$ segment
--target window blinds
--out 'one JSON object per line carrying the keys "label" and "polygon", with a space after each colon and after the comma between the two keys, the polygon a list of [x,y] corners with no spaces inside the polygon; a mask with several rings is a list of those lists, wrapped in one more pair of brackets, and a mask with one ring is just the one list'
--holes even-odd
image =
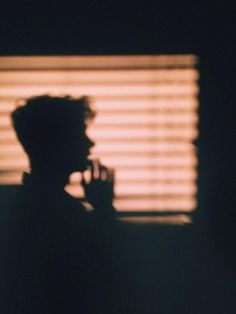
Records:
{"label": "window blinds", "polygon": [[[21,184],[21,171],[27,171],[28,163],[26,156],[16,138],[10,122],[10,112],[19,104],[20,100],[31,96],[43,94],[80,96],[87,95],[91,97],[93,107],[97,112],[97,116],[88,131],[89,136],[97,143],[93,150],[93,157],[100,159],[103,164],[115,168],[116,177],[115,192],[116,196],[115,205],[120,211],[129,211],[190,212],[196,208],[197,151],[193,143],[198,135],[198,117],[197,113],[198,105],[198,71],[196,70],[197,58],[192,55],[156,55],[152,56],[56,56],[0,57],[0,185]],[[67,190],[76,197],[83,197],[83,193],[79,183],[79,174],[73,174]]]}

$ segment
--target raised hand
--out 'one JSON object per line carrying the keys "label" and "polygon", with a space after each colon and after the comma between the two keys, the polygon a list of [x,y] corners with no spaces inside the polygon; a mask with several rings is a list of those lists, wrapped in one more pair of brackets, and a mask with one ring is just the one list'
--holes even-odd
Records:
{"label": "raised hand", "polygon": [[114,170],[106,167],[100,164],[98,159],[92,162],[90,169],[90,178],[86,180],[85,176],[83,174],[81,183],[84,189],[85,195],[87,200],[94,208],[97,214],[107,214],[105,215],[114,214],[115,210],[112,204],[114,196]]}

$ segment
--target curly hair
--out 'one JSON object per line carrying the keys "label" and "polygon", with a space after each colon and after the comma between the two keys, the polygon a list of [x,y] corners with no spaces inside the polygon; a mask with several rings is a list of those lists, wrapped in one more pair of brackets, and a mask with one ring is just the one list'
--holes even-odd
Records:
{"label": "curly hair", "polygon": [[78,127],[85,128],[86,123],[95,116],[95,112],[90,108],[88,97],[84,96],[79,98],[73,98],[69,96],[58,97],[47,95],[41,95],[26,99],[25,103],[14,110],[11,115],[12,123],[18,138],[27,154],[31,157],[39,153],[44,150],[50,149],[51,145],[52,145],[63,140],[63,137],[73,126],[75,122]]}

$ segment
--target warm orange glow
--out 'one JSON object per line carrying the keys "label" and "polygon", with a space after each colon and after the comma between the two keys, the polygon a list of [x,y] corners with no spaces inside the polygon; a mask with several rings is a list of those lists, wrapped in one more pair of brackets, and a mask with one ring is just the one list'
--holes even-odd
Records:
{"label": "warm orange glow", "polygon": [[10,127],[11,121],[9,116],[1,116],[0,119],[0,123],[1,127],[7,127],[5,126]]}
{"label": "warm orange glow", "polygon": [[192,223],[192,222],[191,218],[187,215],[185,215],[181,214],[183,215],[179,215],[169,216],[171,215],[165,216],[154,217],[152,216],[145,216],[137,217],[139,216],[133,217],[120,217],[119,220],[126,223],[135,223],[135,224],[139,223],[144,224],[142,223],[161,224],[167,224],[182,225]]}
{"label": "warm orange glow", "polygon": [[0,134],[0,142],[4,144],[7,143],[16,143],[14,144],[18,145],[16,136],[13,130],[12,129],[10,130],[6,130],[6,131],[3,129]]}
{"label": "warm orange glow", "polygon": [[142,199],[132,198],[134,199],[126,200],[121,200],[117,199],[115,202],[115,206],[118,208],[126,210],[129,209],[129,211],[146,211],[148,207],[149,211],[163,211],[163,207],[167,211],[180,211],[189,212],[196,208],[196,200],[192,199],[180,199],[176,198],[170,199],[161,199],[159,195],[159,198],[153,199],[147,197]]}
{"label": "warm orange glow", "polygon": [[[158,115],[142,114],[131,114],[133,113],[127,114],[128,113],[122,114],[117,114],[115,115],[111,113],[102,115],[97,117],[95,124],[97,126],[103,127],[107,125],[115,126],[120,125],[120,126],[125,125],[131,126],[134,125],[144,126],[152,124],[158,125],[169,124],[173,126],[181,124],[181,125],[192,125],[193,123],[197,123],[197,117],[196,113],[190,112],[185,113],[171,114],[165,113],[166,114],[160,113]],[[4,116],[0,116],[0,124],[3,128],[7,126],[10,127],[11,123],[9,115]]]}
{"label": "warm orange glow", "polygon": [[63,70],[39,71],[33,70],[25,73],[24,77],[17,71],[11,71],[11,74],[7,71],[2,71],[0,74],[0,82],[4,83],[21,84],[25,83],[36,84],[40,82],[51,83],[70,83],[74,84],[76,82],[84,84],[86,83],[99,82],[103,83],[120,82],[124,83],[125,82],[149,82],[153,80],[163,82],[167,81],[170,82],[175,82],[177,81],[182,82],[191,80],[192,81],[196,81],[199,77],[198,72],[193,69],[167,69],[169,70],[161,69],[150,69],[146,70],[125,70],[115,70],[111,71],[103,70],[96,71],[92,70],[88,71],[73,71],[73,77],[68,70]]}
{"label": "warm orange glow", "polygon": [[[159,169],[153,169],[153,171],[147,171],[147,169],[139,169],[139,172],[135,169],[124,169],[120,168],[116,175],[116,178],[119,182],[126,181],[122,183],[128,182],[132,182],[138,180],[138,182],[149,181],[155,180],[158,181],[194,181],[197,177],[196,170],[191,167],[187,167],[178,169],[171,167],[162,167]],[[71,183],[76,183],[80,182],[81,178],[81,173],[75,173],[71,175]]]}
{"label": "warm orange glow", "polygon": [[117,114],[115,115],[111,113],[109,114],[104,114],[97,117],[96,122],[96,126],[113,125],[113,126],[120,125],[140,125],[138,126],[154,124],[156,125],[169,124],[173,125],[177,124],[186,125],[190,124],[197,123],[197,114],[193,112],[185,112],[173,114],[164,113],[164,115],[161,111],[158,115],[150,115],[150,113],[142,113],[138,114],[134,113],[130,113]]}
{"label": "warm orange glow", "polygon": [[13,171],[13,169],[12,168],[9,172],[9,167],[7,171],[6,169],[4,172],[3,168],[0,173],[0,185],[17,184],[19,184],[21,181],[22,177],[22,173],[19,171]]}
{"label": "warm orange glow", "polygon": [[158,96],[167,95],[177,95],[175,96],[184,95],[195,95],[199,92],[196,84],[191,84],[174,84],[170,85],[160,84],[162,85],[143,84],[137,87],[132,85],[128,86],[127,84],[123,85],[122,84],[118,85],[110,86],[109,85],[99,86],[95,83],[94,86],[87,86],[75,85],[71,84],[67,86],[65,85],[56,85],[52,84],[49,86],[50,84],[40,86],[40,83],[36,86],[24,85],[20,86],[2,85],[0,87],[0,95],[7,97],[29,97],[33,95],[37,95],[46,93],[49,89],[52,95],[64,94],[68,94],[74,96],[89,95],[98,96],[107,95],[111,95],[132,96],[134,93],[137,96],[142,96],[153,95]]}
{"label": "warm orange glow", "polygon": [[36,69],[43,70],[41,69],[60,70],[73,70],[77,69],[81,70],[96,69],[116,69],[123,68],[130,69],[134,68],[139,69],[153,69],[161,67],[176,68],[191,68],[196,65],[197,59],[195,55],[160,55],[156,56],[144,55],[142,56],[72,56],[55,56],[51,57],[45,56],[13,57],[1,57],[1,64],[0,66],[2,70],[29,70]]}
{"label": "warm orange glow", "polygon": [[[190,153],[195,153],[196,151],[195,146],[189,143],[183,143],[176,141],[164,141],[162,142],[158,141],[158,145],[151,143],[153,142],[140,141],[138,144],[139,153],[153,154],[158,153],[160,156],[168,153],[170,157],[174,155],[178,156],[187,151]],[[137,143],[133,142],[128,142],[128,143],[116,141],[115,143],[100,143],[93,148],[93,152],[97,155],[101,154],[110,156],[111,155],[116,155],[124,154],[124,151],[131,155],[137,153]],[[22,149],[19,145],[15,145],[15,143],[11,144],[12,143],[4,144],[4,142],[1,146],[0,156],[6,154],[10,153],[19,155],[23,153]]]}
{"label": "warm orange glow", "polygon": [[[116,194],[126,196],[133,195],[137,195],[137,196],[141,195],[145,196],[146,195],[161,195],[165,194],[172,195],[177,195],[192,194],[196,193],[196,188],[194,184],[190,182],[184,183],[178,184],[180,183],[172,183],[170,182],[166,183],[160,182],[160,184],[151,182],[151,184],[145,183],[136,183],[130,184],[131,183],[122,184],[116,183],[115,190]],[[79,196],[83,196],[83,191],[81,186],[74,185],[70,185],[67,189],[71,194]]]}
{"label": "warm orange glow", "polygon": [[112,99],[107,99],[105,98],[96,100],[94,104],[95,109],[99,110],[99,112],[128,112],[133,112],[134,108],[136,113],[140,111],[143,112],[150,111],[148,112],[153,112],[161,110],[164,111],[172,110],[173,111],[182,111],[195,110],[198,105],[197,98],[183,95],[178,97],[164,96],[156,98],[153,98],[149,96],[143,99],[132,97],[135,99],[116,99],[115,97]]}
{"label": "warm orange glow", "polygon": [[122,156],[115,157],[111,156],[108,157],[104,156],[103,159],[104,163],[111,166],[118,167],[128,167],[132,168],[137,166],[138,167],[144,166],[154,167],[152,168],[163,166],[196,166],[197,161],[195,155],[193,154],[187,154],[180,157],[178,156],[171,156],[161,157],[157,154],[152,156],[151,154],[146,156],[138,155],[134,156],[130,156],[125,154]]}
{"label": "warm orange glow", "polygon": [[23,158],[19,158],[17,161],[14,157],[14,159],[5,158],[4,160],[3,157],[0,161],[0,167],[1,171],[5,171],[10,169],[13,170],[20,170],[27,169],[28,167],[28,162],[26,158],[22,159]]}
{"label": "warm orange glow", "polygon": [[[158,141],[158,143],[154,143],[154,145],[152,141],[143,141],[139,141],[138,146],[139,153],[160,153],[158,154],[165,153],[174,154],[178,155],[180,153],[184,153],[187,151],[191,153],[196,151],[196,150],[193,144],[177,141]],[[116,141],[115,143],[100,143],[93,148],[93,151],[98,154],[100,153],[105,154],[117,154],[126,152],[127,153],[137,153],[137,143],[132,142],[126,143],[121,141],[121,142]]]}
{"label": "warm orange glow", "polygon": [[164,139],[162,138],[170,139],[174,139],[178,138],[179,140],[184,139],[189,141],[194,139],[198,136],[198,132],[196,127],[190,126],[184,127],[178,126],[180,127],[145,127],[141,128],[141,126],[136,128],[126,127],[121,128],[117,127],[110,127],[108,132],[103,127],[102,129],[93,127],[89,130],[88,129],[88,134],[93,138],[98,139],[98,141],[111,140],[111,142],[115,140],[132,140],[136,139],[141,140],[147,139],[145,140]]}
{"label": "warm orange glow", "polygon": [[[196,57],[192,55],[178,56],[112,56],[16,57],[0,57],[0,184],[16,184],[21,182],[21,172],[28,169],[28,161],[13,132],[9,114],[20,103],[22,98],[40,94],[62,95],[67,94],[74,96],[87,95],[91,96],[93,108],[97,111],[97,116],[94,122],[88,130],[88,135],[98,144],[94,147],[92,157],[99,157],[103,164],[116,168],[115,205],[119,210],[138,211],[181,211],[190,212],[196,208],[197,150],[192,142],[198,137],[198,116],[196,111],[198,107],[198,72],[194,67],[197,61]],[[66,189],[75,196],[83,197],[83,192],[80,186],[80,173],[71,175],[71,183]],[[160,217],[159,222],[174,223],[173,217]],[[187,215],[178,215],[179,223],[190,222]]]}

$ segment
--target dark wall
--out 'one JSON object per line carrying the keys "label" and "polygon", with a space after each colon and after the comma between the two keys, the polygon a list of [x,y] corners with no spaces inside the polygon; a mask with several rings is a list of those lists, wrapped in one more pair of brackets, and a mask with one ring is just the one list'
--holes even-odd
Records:
{"label": "dark wall", "polygon": [[234,32],[235,28],[234,9],[214,3],[205,5],[198,1],[159,3],[155,1],[113,2],[95,1],[80,5],[74,5],[70,3],[51,2],[45,6],[28,1],[20,2],[17,7],[12,6],[1,8],[0,55],[75,54],[130,54],[193,53],[198,55],[200,59],[199,67],[201,76],[200,85],[201,90],[200,97],[200,137],[198,142],[200,161],[199,168],[200,172],[199,185],[199,214],[209,225],[214,230],[218,232],[231,235],[234,231],[236,225],[235,221],[234,178],[233,174],[235,154],[233,130],[234,122],[233,110],[235,103],[234,81],[235,77],[235,39]]}

